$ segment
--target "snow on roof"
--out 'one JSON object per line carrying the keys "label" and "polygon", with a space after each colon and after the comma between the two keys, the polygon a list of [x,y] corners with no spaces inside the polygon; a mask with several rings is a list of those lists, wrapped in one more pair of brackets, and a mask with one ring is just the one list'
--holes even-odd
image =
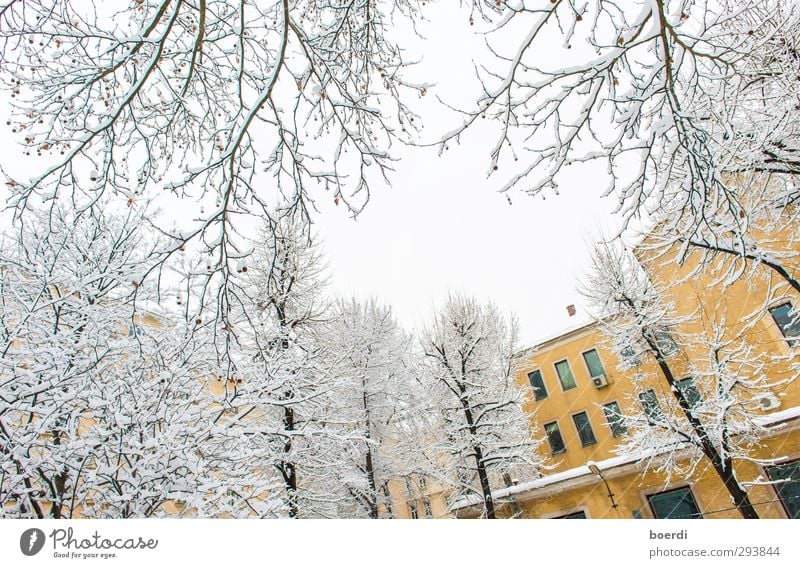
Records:
{"label": "snow on roof", "polygon": [[[539,478],[492,492],[493,497],[497,500],[510,497],[531,491],[544,488],[586,476],[596,477],[586,464],[549,475],[545,475]],[[587,463],[594,463],[601,472],[636,463],[651,456],[653,452],[643,452],[636,454],[627,454],[610,458],[600,461]],[[764,426],[775,425],[800,418],[800,405],[785,410],[765,415],[755,420]],[[481,504],[482,500],[480,496],[474,495],[459,500],[452,505],[451,510],[464,509]]]}
{"label": "snow on roof", "polygon": [[570,334],[591,326],[597,322],[597,320],[593,318],[587,318],[578,323],[565,327],[553,333],[547,335],[518,349],[518,354],[537,350],[547,343],[557,340]]}
{"label": "snow on roof", "polygon": [[[568,470],[545,476],[523,483],[492,492],[494,499],[500,499],[526,492],[585,476],[595,477],[587,465],[582,465]],[[602,472],[617,467],[634,463],[648,456],[643,454],[639,455],[628,454],[622,456],[618,456],[597,462],[593,462]],[[453,504],[452,510],[463,509],[480,504],[483,500],[478,496],[471,496],[460,500]]]}
{"label": "snow on roof", "polygon": [[770,426],[796,419],[800,416],[800,406],[795,406],[782,411],[774,412],[758,417],[754,420],[761,426]]}

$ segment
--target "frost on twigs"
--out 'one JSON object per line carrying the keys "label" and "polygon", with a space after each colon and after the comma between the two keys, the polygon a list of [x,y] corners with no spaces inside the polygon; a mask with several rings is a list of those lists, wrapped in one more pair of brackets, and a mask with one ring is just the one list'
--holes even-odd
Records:
{"label": "frost on twigs", "polygon": [[[475,0],[470,4],[497,27],[488,33],[488,54],[476,71],[483,88],[472,109],[464,112],[464,124],[443,136],[441,145],[458,140],[483,118],[495,125],[497,133],[486,152],[489,175],[500,178],[501,190],[518,189],[538,196],[565,178],[571,165],[598,160],[607,164],[607,180],[597,182],[598,188],[614,199],[626,223],[652,214],[677,228],[682,239],[706,239],[715,234],[746,250],[745,236],[764,180],[789,178],[800,173],[800,93],[797,80],[800,13],[796,4],[778,1],[723,0],[714,4],[673,0],[618,0],[503,3]],[[780,208],[798,198],[791,183],[783,183],[783,193],[770,198]]]}
{"label": "frost on twigs", "polygon": [[650,262],[681,264],[689,268],[684,275],[685,279],[712,275],[716,283],[726,286],[742,283],[759,284],[765,277],[771,279],[778,293],[800,293],[800,225],[797,221],[798,210],[796,180],[789,176],[758,174],[752,172],[727,176],[731,186],[740,188],[744,200],[739,221],[747,217],[747,227],[743,228],[731,222],[732,216],[721,215],[708,219],[707,225],[691,234],[687,230],[688,216],[660,217],[660,221],[645,237],[639,246]]}
{"label": "frost on twigs", "polygon": [[29,217],[21,230],[5,234],[0,261],[0,285],[2,292],[0,375],[0,446],[2,450],[0,496],[3,517],[138,517],[166,515],[168,502],[186,504],[184,511],[172,514],[191,514],[205,466],[200,447],[208,428],[202,376],[193,365],[197,341],[154,316],[134,312],[131,287],[145,300],[152,291],[140,278],[154,245],[141,237],[139,213],[128,210],[121,217],[99,209],[77,213],[54,207],[48,214]]}
{"label": "frost on twigs", "polygon": [[389,488],[390,482],[413,474],[425,474],[428,461],[424,457],[424,445],[420,442],[428,432],[421,424],[421,393],[415,377],[411,338],[400,329],[389,308],[379,305],[374,299],[366,302],[352,300],[337,302],[325,331],[326,352],[332,360],[337,387],[337,406],[346,430],[357,437],[341,449],[344,461],[337,472],[341,493],[338,516],[375,518],[393,516]]}
{"label": "frost on twigs", "polygon": [[[110,6],[74,1],[41,0],[9,3],[0,13],[0,42],[3,54],[0,78],[14,105],[6,128],[24,145],[25,151],[42,157],[27,179],[15,179],[8,185],[17,222],[22,222],[41,197],[84,209],[96,207],[99,196],[131,206],[137,199],[173,198],[172,211],[183,211],[205,202],[210,208],[181,231],[220,259],[235,258],[249,239],[241,219],[264,219],[294,212],[307,216],[317,195],[339,196],[354,216],[363,209],[375,180],[383,180],[391,161],[389,150],[400,120],[413,126],[413,114],[403,102],[402,53],[387,36],[387,29],[398,19],[412,18],[418,13],[415,0],[322,2],[308,0],[260,2],[153,0]],[[156,216],[150,221],[163,231],[168,223]],[[218,263],[220,273],[232,270],[228,262]],[[176,250],[187,242],[172,243]]]}

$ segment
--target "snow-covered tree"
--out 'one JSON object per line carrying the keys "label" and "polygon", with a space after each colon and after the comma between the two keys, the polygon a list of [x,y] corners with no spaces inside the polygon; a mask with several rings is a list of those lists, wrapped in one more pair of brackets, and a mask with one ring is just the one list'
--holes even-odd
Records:
{"label": "snow-covered tree", "polygon": [[219,491],[229,494],[233,509],[226,509],[226,513],[237,516],[333,517],[344,498],[340,490],[340,475],[346,461],[342,448],[363,435],[342,423],[336,399],[343,391],[336,373],[337,358],[328,356],[324,333],[330,315],[319,249],[312,243],[306,223],[285,216],[264,233],[250,264],[240,264],[235,285],[229,287],[222,301],[211,303],[212,312],[220,305],[224,311],[205,331],[215,333],[216,352],[214,366],[219,385],[221,410],[211,458],[217,463]]}
{"label": "snow-covered tree", "polygon": [[1,81],[13,106],[6,127],[25,147],[25,154],[39,156],[31,177],[4,163],[11,205],[20,219],[41,197],[92,209],[99,195],[124,203],[157,197],[172,210],[189,209],[193,212],[173,227],[173,219],[149,219],[171,237],[169,252],[182,250],[233,260],[216,264],[215,271],[235,274],[235,264],[252,238],[239,221],[253,216],[264,221],[288,213],[304,215],[315,195],[341,203],[355,216],[366,205],[371,187],[387,173],[391,158],[388,150],[398,135],[417,124],[400,96],[405,91],[417,98],[421,88],[404,84],[397,73],[406,62],[388,31],[396,23],[416,16],[417,0],[349,0],[335,3],[306,0],[247,1],[217,0],[136,0],[123,5],[59,0],[39,0],[32,2],[6,2],[0,11]]}
{"label": "snow-covered tree", "polygon": [[138,229],[146,210],[132,207],[119,214],[97,210],[70,213],[55,207],[24,224],[22,230],[4,235],[2,263],[2,354],[0,358],[0,442],[3,450],[0,495],[4,515],[61,518],[83,513],[95,516],[146,516],[163,514],[166,502],[188,502],[196,490],[195,474],[203,467],[195,452],[197,437],[203,429],[203,411],[207,406],[193,404],[203,386],[184,361],[193,348],[191,340],[167,327],[154,327],[158,319],[146,323],[133,312],[133,292],[141,293],[141,275],[149,254],[158,247],[142,238]]}
{"label": "snow-covered tree", "polygon": [[[483,89],[473,109],[464,111],[464,120],[441,140],[443,147],[485,118],[496,123],[496,139],[487,152],[488,174],[503,177],[502,191],[518,188],[535,196],[556,190],[572,165],[598,161],[608,172],[604,193],[619,202],[618,210],[627,221],[652,214],[676,231],[675,238],[717,244],[741,258],[760,255],[751,246],[750,222],[759,215],[765,200],[779,209],[798,200],[797,183],[790,180],[800,172],[800,88],[796,79],[800,56],[800,10],[796,3],[779,0],[722,0],[713,3],[682,0],[516,0],[512,1],[474,0],[469,5],[488,22],[490,55],[476,69]],[[769,196],[762,195],[766,185],[773,187]]]}
{"label": "snow-covered tree", "polygon": [[411,338],[398,325],[389,308],[380,305],[373,299],[365,302],[353,299],[338,302],[328,331],[328,352],[337,359],[336,373],[340,382],[341,391],[337,396],[341,419],[360,435],[358,441],[348,448],[349,462],[343,472],[344,486],[352,497],[355,507],[344,515],[374,518],[390,513],[388,483],[420,469],[426,460],[420,454],[421,448],[416,444],[417,452],[407,452],[409,443],[405,429],[409,424],[409,416],[419,409],[419,383],[413,375],[411,359],[412,351]]}
{"label": "snow-covered tree", "polygon": [[647,275],[633,254],[616,245],[600,245],[595,250],[592,273],[584,285],[583,292],[594,307],[612,349],[630,369],[628,373],[638,390],[623,414],[629,433],[618,452],[640,456],[650,466],[672,475],[689,476],[706,457],[731,497],[732,502],[744,518],[758,518],[757,514],[737,474],[737,465],[743,461],[759,462],[754,453],[767,431],[757,419],[761,413],[758,400],[787,379],[769,376],[768,370],[775,360],[749,341],[758,318],[729,321],[725,310],[699,303],[691,312],[678,314],[666,291],[658,287]]}
{"label": "snow-covered tree", "polygon": [[521,407],[526,395],[515,379],[516,361],[515,357],[516,331],[515,323],[508,324],[493,304],[481,305],[474,299],[453,295],[440,310],[433,323],[420,337],[424,358],[421,371],[430,388],[428,399],[442,420],[432,420],[439,430],[432,433],[434,447],[447,456],[447,480],[459,495],[480,495],[487,518],[496,518],[495,505],[491,484],[498,482],[503,473],[515,472],[527,477],[535,476],[543,461],[535,451],[542,439],[534,438],[530,419]]}
{"label": "snow-covered tree", "polygon": [[207,348],[192,333],[181,326],[168,323],[145,322],[134,328],[135,337],[121,336],[125,355],[117,364],[104,368],[92,376],[93,386],[78,434],[81,442],[92,445],[91,455],[83,465],[82,482],[86,487],[78,494],[83,498],[81,516],[115,518],[196,515],[210,495],[204,493],[207,464],[202,448],[208,437],[212,416],[212,403],[203,369],[195,367],[196,351]]}

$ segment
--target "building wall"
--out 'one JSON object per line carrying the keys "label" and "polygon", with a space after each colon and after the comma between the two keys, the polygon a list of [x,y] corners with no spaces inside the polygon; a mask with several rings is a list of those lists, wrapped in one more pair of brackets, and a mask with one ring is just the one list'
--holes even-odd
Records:
{"label": "building wall", "polygon": [[[583,510],[588,518],[654,518],[647,499],[648,495],[675,488],[689,486],[703,516],[710,519],[741,518],[731,504],[730,497],[708,462],[704,460],[690,479],[667,479],[663,473],[650,472],[642,473],[635,465],[610,470],[603,472],[617,507],[613,507],[605,485],[588,471],[571,484],[555,487],[549,491],[520,495],[518,500],[522,518],[552,518]],[[800,433],[795,429],[766,440],[763,448],[756,453],[756,457],[784,457],[788,459],[800,458]],[[774,488],[768,485],[749,487],[750,498],[762,518],[786,518],[786,513],[778,501]],[[737,468],[741,480],[767,479],[763,469],[751,463],[738,463]],[[507,506],[504,513],[510,513]]]}
{"label": "building wall", "polygon": [[[391,503],[391,512],[385,508],[381,511],[381,517],[408,519],[414,518],[423,519],[427,518],[432,519],[449,518],[448,501],[447,491],[440,485],[431,480],[418,475],[411,475],[401,479],[394,479],[389,481],[388,485]],[[412,509],[417,512],[412,516]]]}
{"label": "building wall", "polygon": [[[620,361],[605,345],[605,338],[597,323],[585,327],[549,342],[529,356],[519,372],[517,379],[520,384],[531,389],[531,397],[524,407],[539,430],[540,435],[544,436],[543,426],[553,421],[557,422],[565,443],[566,451],[551,457],[549,474],[581,466],[590,460],[599,461],[616,456],[613,452],[619,441],[612,436],[601,405],[616,401],[624,413],[632,402],[629,398],[631,393],[630,384],[625,372],[620,369]],[[582,354],[591,349],[596,350],[606,373],[609,385],[600,389],[594,386]],[[582,447],[572,416],[583,411],[587,412],[597,443]],[[568,362],[577,386],[568,390],[563,390],[554,364],[564,360]],[[547,398],[535,401],[528,374],[536,370],[540,371],[548,393]],[[663,386],[654,381],[652,387],[663,390]],[[549,451],[549,445],[544,444],[543,451]]]}
{"label": "building wall", "polygon": [[[599,322],[564,333],[525,352],[517,381],[532,390],[525,409],[544,438],[544,424],[557,421],[567,451],[547,456],[550,468],[536,487],[509,492],[499,515],[512,516],[509,500],[513,496],[521,518],[551,518],[582,511],[590,518],[648,518],[654,516],[647,499],[650,494],[688,485],[705,518],[741,518],[723,484],[705,457],[687,480],[634,463],[615,465],[602,472],[618,507],[613,508],[605,485],[585,464],[616,458],[621,439],[613,437],[601,406],[616,400],[624,414],[639,404],[637,393],[645,388],[653,388],[661,401],[675,400],[654,361],[647,361],[628,371],[612,350]],[[676,250],[656,255],[640,249],[637,255],[655,284],[666,289],[665,299],[673,304],[675,314],[688,316],[678,327],[682,337],[711,333],[721,327],[724,340],[746,344],[752,349],[751,359],[764,362],[763,375],[781,401],[780,407],[763,415],[800,407],[800,381],[791,381],[797,374],[800,345],[791,346],[769,313],[769,308],[787,301],[800,306],[800,296],[770,269],[750,263],[734,266],[734,259],[721,257],[699,271],[700,253],[691,253],[682,265],[674,262]],[[759,483],[768,479],[763,469],[751,462],[736,462],[736,470],[761,518],[786,518],[773,486]],[[800,458],[800,423],[794,417],[752,451],[754,458],[788,461]],[[686,342],[669,363],[679,380],[689,373],[690,364],[704,361],[708,354],[702,342]],[[609,385],[598,389],[593,384],[582,354],[591,349],[598,351]],[[596,442],[582,446],[572,416],[584,410],[588,415]],[[563,390],[554,363],[567,360],[577,387]],[[547,397],[536,402],[527,374],[539,369],[547,391]],[[744,276],[730,284],[725,281],[732,267]],[[457,516],[477,516],[480,511],[464,507]],[[631,378],[637,371],[648,378],[634,386]],[[797,247],[795,240],[778,236],[772,240]],[[541,450],[550,453],[546,442]]]}

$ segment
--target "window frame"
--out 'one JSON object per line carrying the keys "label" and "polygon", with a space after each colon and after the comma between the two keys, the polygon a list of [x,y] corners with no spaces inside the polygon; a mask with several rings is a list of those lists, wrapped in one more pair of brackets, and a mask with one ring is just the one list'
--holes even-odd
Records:
{"label": "window frame", "polygon": [[424,518],[428,519],[433,518],[433,514],[430,500],[427,496],[422,498],[423,504],[423,510]]}
{"label": "window frame", "polygon": [[[576,429],[577,434],[583,448],[597,443],[597,438],[593,430],[589,416],[587,411],[581,411],[571,415],[572,421]],[[588,427],[589,434],[591,435],[591,441],[585,441],[583,437],[581,428],[580,428],[575,418],[582,415],[585,416],[586,422],[586,427]]]}
{"label": "window frame", "polygon": [[697,511],[696,515],[688,518],[681,518],[678,520],[704,519],[701,507],[694,493],[693,488],[689,483],[685,485],[679,485],[660,491],[652,492],[645,494],[645,500],[653,519],[665,520],[674,519],[674,517],[660,517],[656,514],[656,510],[653,505],[651,498],[666,494],[684,490],[688,492],[695,509]]}
{"label": "window frame", "polygon": [[589,518],[586,511],[583,509],[578,509],[571,512],[561,515],[554,516],[548,518],[551,520],[556,520],[579,519],[587,519]]}
{"label": "window frame", "polygon": [[[601,405],[603,409],[603,412],[606,423],[610,430],[613,438],[623,437],[627,432],[619,403],[615,400]],[[621,429],[618,434],[609,418],[608,407],[613,405],[617,408],[614,411],[617,418],[618,419],[613,422],[618,425]]]}
{"label": "window frame", "polygon": [[[787,460],[780,463],[769,466],[764,466],[763,468],[766,475],[773,483],[771,486],[777,498],[777,500],[785,514],[787,519],[800,519],[800,504],[798,504],[797,517],[793,517],[784,500],[783,495],[779,492],[779,488],[787,482],[776,483],[771,470],[777,467],[782,467],[790,465],[795,465],[800,473],[800,457],[797,456],[792,459]],[[796,483],[800,484],[800,478]],[[792,480],[790,481],[794,483],[796,481]]]}
{"label": "window frame", "polygon": [[[601,376],[607,376],[605,365],[600,357],[599,352],[596,347],[592,348],[581,352],[581,357],[583,360],[588,374],[591,379]],[[586,353],[594,352],[600,365],[602,372],[600,375],[593,375],[586,359]]]}
{"label": "window frame", "polygon": [[[553,363],[553,366],[563,392],[565,392],[577,388],[577,381],[569,363],[568,358],[564,358]],[[565,388],[563,380],[557,366],[561,363],[566,363],[569,373],[572,379],[573,385]]]}
{"label": "window frame", "polygon": [[[551,451],[551,455],[556,455],[564,453],[567,451],[566,444],[557,419],[552,421],[544,424],[543,427],[545,431]],[[547,427],[551,425],[555,425],[555,429],[561,441],[561,450],[556,451],[553,444],[550,433]]]}
{"label": "window frame", "polygon": [[[648,425],[657,425],[656,418],[663,418],[664,414],[658,402],[658,396],[653,388],[650,388],[638,393],[637,397],[641,405],[647,419]],[[654,408],[658,413],[655,415],[650,413],[642,397],[645,393],[652,393],[653,396]]]}
{"label": "window frame", "polygon": [[[786,332],[784,329],[775,317],[774,311],[787,305],[790,313],[791,312],[796,309],[789,299],[768,308],[768,311],[773,322],[780,332],[782,337],[790,348],[800,346],[800,335],[794,336],[787,336]],[[800,323],[798,323],[799,327]]]}
{"label": "window frame", "polygon": [[653,331],[653,338],[660,352],[665,356],[670,357],[676,354],[680,349],[677,343],[672,336],[672,334],[667,330]]}
{"label": "window frame", "polygon": [[[534,400],[537,401],[546,399],[550,395],[545,384],[543,375],[542,370],[539,368],[526,373],[527,378],[534,395]],[[540,389],[534,386],[532,382],[530,376],[538,372],[541,383],[541,389],[545,395],[541,396],[536,392]]]}
{"label": "window frame", "polygon": [[617,355],[620,363],[625,369],[631,369],[642,365],[641,353],[637,353],[637,351],[634,347],[633,343],[627,343],[620,351]]}
{"label": "window frame", "polygon": [[[689,404],[691,410],[693,409],[704,400],[698,389],[693,377],[692,376],[688,376],[675,382],[676,386],[681,392]],[[691,391],[682,386],[686,384],[691,385]],[[692,396],[689,395],[692,390],[695,398],[692,401]]]}

